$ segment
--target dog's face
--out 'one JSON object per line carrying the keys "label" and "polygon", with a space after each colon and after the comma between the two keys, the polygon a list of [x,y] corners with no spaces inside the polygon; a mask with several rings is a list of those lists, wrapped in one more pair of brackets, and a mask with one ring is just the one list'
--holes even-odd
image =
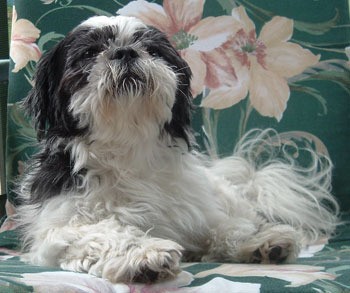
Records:
{"label": "dog's face", "polygon": [[54,136],[71,137],[89,134],[95,137],[104,133],[105,137],[113,137],[117,132],[135,131],[147,136],[147,129],[168,133],[174,138],[182,138],[189,144],[189,130],[191,106],[190,80],[191,74],[189,67],[167,40],[165,35],[156,29],[147,26],[135,18],[119,16],[111,17],[97,16],[89,19],[77,27],[40,60],[37,67],[34,87],[25,101],[28,112],[34,117],[39,139],[49,138]]}

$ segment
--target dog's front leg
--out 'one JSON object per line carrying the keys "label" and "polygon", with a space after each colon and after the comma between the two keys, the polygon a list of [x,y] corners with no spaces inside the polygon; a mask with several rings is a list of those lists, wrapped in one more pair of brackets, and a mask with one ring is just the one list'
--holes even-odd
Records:
{"label": "dog's front leg", "polygon": [[31,248],[34,249],[28,255],[32,262],[41,264],[51,258],[51,263],[55,265],[59,265],[62,269],[81,272],[87,272],[94,275],[105,278],[113,282],[128,282],[132,281],[141,282],[152,282],[173,277],[180,271],[179,264],[181,257],[182,247],[173,241],[150,237],[136,227],[121,225],[116,219],[106,219],[94,224],[90,224],[75,226],[71,225],[53,229],[47,232],[44,237],[44,241],[41,240],[33,245],[40,249]]}

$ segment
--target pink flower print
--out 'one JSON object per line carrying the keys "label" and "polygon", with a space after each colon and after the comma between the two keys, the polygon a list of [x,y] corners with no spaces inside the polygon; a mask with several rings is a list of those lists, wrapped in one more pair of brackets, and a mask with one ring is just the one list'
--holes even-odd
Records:
{"label": "pink flower print", "polygon": [[25,19],[17,19],[17,14],[15,10],[13,12],[13,17],[12,32],[10,50],[10,57],[15,62],[15,66],[12,72],[17,72],[26,66],[29,61],[38,61],[41,56],[41,52],[39,48],[34,42],[39,38],[40,34],[40,30],[35,27],[33,23]]}
{"label": "pink flower print", "polygon": [[318,62],[320,57],[313,54],[309,51],[296,44],[289,42],[293,31],[293,20],[277,16],[273,18],[262,27],[259,37],[257,37],[254,24],[248,16],[244,8],[241,6],[232,10],[232,16],[240,25],[232,30],[232,34],[228,41],[223,45],[224,50],[219,53],[225,55],[231,60],[231,65],[235,72],[237,78],[210,91],[209,95],[202,101],[202,106],[217,109],[221,109],[229,107],[237,103],[248,96],[248,92],[251,105],[263,116],[273,117],[280,121],[286,108],[290,93],[287,79],[301,73],[308,67],[314,65]]}

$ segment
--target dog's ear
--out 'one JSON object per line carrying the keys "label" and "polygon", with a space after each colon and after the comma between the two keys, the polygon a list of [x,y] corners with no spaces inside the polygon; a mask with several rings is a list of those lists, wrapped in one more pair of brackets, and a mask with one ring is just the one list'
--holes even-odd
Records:
{"label": "dog's ear", "polygon": [[165,129],[174,137],[178,137],[183,138],[186,142],[189,148],[190,148],[193,142],[191,125],[192,113],[194,107],[193,104],[193,99],[191,91],[191,81],[192,73],[188,64],[171,45],[169,44],[171,47],[168,48],[168,54],[167,52],[168,61],[172,66],[176,72],[178,80],[177,81],[177,85],[176,98],[172,110],[172,119],[169,123],[165,125]]}
{"label": "dog's ear", "polygon": [[190,69],[187,63],[179,56],[177,56],[176,60],[178,80],[177,90],[176,95],[176,99],[172,109],[172,119],[167,127],[168,131],[174,136],[183,138],[190,148],[192,143],[191,130],[191,121],[192,115],[193,105],[192,101],[193,99],[191,91],[191,83],[190,83],[192,74]]}
{"label": "dog's ear", "polygon": [[58,93],[57,93],[65,66],[66,58],[66,42],[64,38],[63,40],[41,58],[37,65],[36,72],[34,76],[34,85],[23,103],[25,110],[31,116],[34,121],[34,125],[37,132],[37,136],[39,140],[45,138],[49,128],[54,128],[59,123],[64,123],[64,121],[60,121],[60,110],[61,108],[59,98],[57,97]]}

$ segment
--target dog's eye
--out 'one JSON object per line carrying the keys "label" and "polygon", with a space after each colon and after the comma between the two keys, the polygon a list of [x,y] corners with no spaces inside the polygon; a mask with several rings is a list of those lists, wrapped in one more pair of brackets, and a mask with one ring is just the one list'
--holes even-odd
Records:
{"label": "dog's eye", "polygon": [[153,57],[157,58],[162,57],[161,54],[157,48],[148,48],[148,50],[147,50],[149,54]]}
{"label": "dog's eye", "polygon": [[82,57],[85,59],[89,59],[95,57],[99,54],[99,50],[95,48],[90,48],[92,49],[89,49],[84,52]]}

